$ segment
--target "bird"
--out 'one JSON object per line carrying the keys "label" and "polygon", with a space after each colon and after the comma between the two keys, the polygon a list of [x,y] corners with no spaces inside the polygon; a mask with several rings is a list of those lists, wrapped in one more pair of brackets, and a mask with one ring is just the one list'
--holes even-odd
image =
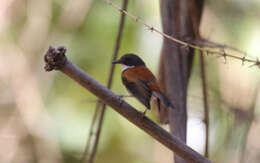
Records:
{"label": "bird", "polygon": [[135,54],[131,53],[126,53],[128,54],[123,55],[120,59],[112,61],[112,64],[121,64],[122,68],[122,73],[121,75],[122,81],[127,90],[146,107],[145,111],[143,113],[144,116],[148,108],[154,110],[158,118],[161,123],[165,124],[169,123],[168,113],[170,109],[173,109],[173,106],[166,96],[160,88],[158,82],[156,78],[153,74],[146,66],[144,62],[140,57]]}

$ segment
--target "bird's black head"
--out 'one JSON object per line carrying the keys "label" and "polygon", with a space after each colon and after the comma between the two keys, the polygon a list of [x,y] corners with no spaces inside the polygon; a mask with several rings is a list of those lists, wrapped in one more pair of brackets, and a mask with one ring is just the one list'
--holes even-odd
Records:
{"label": "bird's black head", "polygon": [[116,60],[111,63],[114,64],[122,64],[128,66],[145,66],[145,64],[140,57],[136,56],[138,55],[128,53],[128,54],[123,55],[119,60]]}

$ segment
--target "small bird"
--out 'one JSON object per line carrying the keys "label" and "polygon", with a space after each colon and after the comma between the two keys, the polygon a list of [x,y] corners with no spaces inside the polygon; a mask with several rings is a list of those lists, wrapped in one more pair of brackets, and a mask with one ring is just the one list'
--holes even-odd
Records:
{"label": "small bird", "polygon": [[134,54],[129,53],[124,55],[118,60],[114,60],[111,64],[121,64],[123,69],[122,72],[122,81],[125,86],[130,93],[139,100],[142,104],[146,106],[144,113],[145,114],[147,109],[148,109],[152,108],[156,113],[159,118],[160,122],[166,124],[169,122],[168,113],[169,109],[173,107],[169,100],[167,98],[161,90],[155,77],[151,71],[147,68],[145,64],[141,58]]}

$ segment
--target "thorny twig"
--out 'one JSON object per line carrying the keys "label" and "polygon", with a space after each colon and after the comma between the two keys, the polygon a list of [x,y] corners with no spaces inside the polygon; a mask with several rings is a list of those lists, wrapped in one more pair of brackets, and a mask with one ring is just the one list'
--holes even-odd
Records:
{"label": "thorny twig", "polygon": [[[215,54],[221,56],[225,58],[229,57],[237,60],[241,60],[243,66],[244,62],[253,63],[250,67],[257,66],[259,69],[260,67],[260,62],[257,58],[256,60],[247,58],[245,56],[246,53],[239,50],[235,48],[230,47],[226,45],[220,46],[221,44],[214,43],[217,46],[213,46],[213,43],[214,42],[209,41],[208,42],[208,44],[201,43],[197,45],[196,42],[190,43],[189,42],[180,40],[169,35],[164,33],[158,29],[150,25],[146,24],[143,20],[132,14],[122,9],[117,5],[111,1],[109,0],[104,0],[105,2],[122,13],[123,13],[131,18],[137,22],[141,23],[142,24],[150,30],[155,32],[172,41],[185,47],[189,47],[200,51],[204,54],[202,55]],[[225,52],[226,47],[227,48],[233,50],[234,50],[245,57],[242,57],[232,54],[229,52]],[[210,45],[209,42],[211,43]]]}

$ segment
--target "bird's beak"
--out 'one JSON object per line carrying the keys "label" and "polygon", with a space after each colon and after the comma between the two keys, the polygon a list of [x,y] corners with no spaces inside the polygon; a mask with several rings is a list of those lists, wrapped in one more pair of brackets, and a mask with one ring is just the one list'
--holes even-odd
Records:
{"label": "bird's beak", "polygon": [[121,62],[121,60],[116,60],[112,61],[112,64],[120,64]]}

